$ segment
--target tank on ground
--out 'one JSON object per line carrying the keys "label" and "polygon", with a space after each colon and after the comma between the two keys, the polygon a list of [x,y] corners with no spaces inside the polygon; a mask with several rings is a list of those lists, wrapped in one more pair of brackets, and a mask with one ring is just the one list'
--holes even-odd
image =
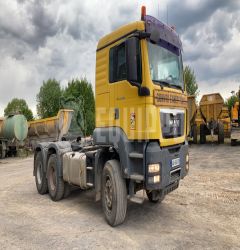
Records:
{"label": "tank on ground", "polygon": [[2,118],[0,118],[0,158],[5,158],[6,155],[16,155],[17,153],[18,148],[24,145],[24,142],[27,137],[28,129],[28,124],[26,119],[24,115],[19,114],[17,115],[12,115]]}
{"label": "tank on ground", "polygon": [[63,109],[58,112],[57,116],[44,119],[41,119],[29,122],[28,138],[30,146],[35,149],[35,145],[40,142],[57,141],[63,140],[64,135],[67,134],[68,131],[71,124],[72,119],[74,110],[64,109]]}

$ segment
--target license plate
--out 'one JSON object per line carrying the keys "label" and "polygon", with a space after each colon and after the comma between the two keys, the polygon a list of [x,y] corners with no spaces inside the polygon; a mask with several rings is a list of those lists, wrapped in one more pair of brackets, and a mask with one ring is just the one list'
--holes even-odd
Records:
{"label": "license plate", "polygon": [[172,159],[172,168],[173,168],[180,165],[180,158],[174,158],[176,159]]}

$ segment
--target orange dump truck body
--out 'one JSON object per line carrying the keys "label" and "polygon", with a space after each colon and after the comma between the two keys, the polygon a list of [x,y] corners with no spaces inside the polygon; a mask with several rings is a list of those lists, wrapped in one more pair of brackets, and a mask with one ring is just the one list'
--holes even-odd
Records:
{"label": "orange dump truck body", "polygon": [[28,132],[28,137],[30,145],[30,146],[34,148],[37,143],[46,141],[57,141],[62,140],[63,135],[67,134],[68,131],[71,124],[71,122],[73,115],[74,110],[63,109],[58,112],[57,116],[44,119],[34,120],[36,121],[31,121],[28,123],[29,127]]}

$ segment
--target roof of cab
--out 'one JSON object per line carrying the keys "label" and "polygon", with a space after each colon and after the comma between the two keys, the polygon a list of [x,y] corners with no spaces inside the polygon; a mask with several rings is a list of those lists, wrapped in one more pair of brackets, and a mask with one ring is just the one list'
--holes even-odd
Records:
{"label": "roof of cab", "polygon": [[101,38],[98,43],[97,50],[101,49],[118,40],[122,37],[123,37],[133,32],[133,31],[140,30],[140,31],[145,30],[145,23],[142,21],[138,21],[122,26],[111,33]]}

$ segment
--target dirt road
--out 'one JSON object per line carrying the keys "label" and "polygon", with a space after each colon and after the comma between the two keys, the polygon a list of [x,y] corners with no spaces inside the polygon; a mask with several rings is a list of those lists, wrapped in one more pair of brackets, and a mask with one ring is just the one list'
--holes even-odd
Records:
{"label": "dirt road", "polygon": [[105,223],[101,209],[101,204],[93,202],[93,193],[76,190],[67,198],[59,202],[52,202],[47,195],[42,196],[37,193],[32,172],[32,158],[22,159],[12,159],[0,160],[0,249],[128,249],[240,249],[240,147],[231,147],[227,145],[209,145],[200,146],[191,146],[190,151],[191,168],[189,175],[181,183],[179,189],[168,195],[162,203],[154,205],[146,200],[143,205],[129,203],[126,221],[123,225],[113,229]]}

